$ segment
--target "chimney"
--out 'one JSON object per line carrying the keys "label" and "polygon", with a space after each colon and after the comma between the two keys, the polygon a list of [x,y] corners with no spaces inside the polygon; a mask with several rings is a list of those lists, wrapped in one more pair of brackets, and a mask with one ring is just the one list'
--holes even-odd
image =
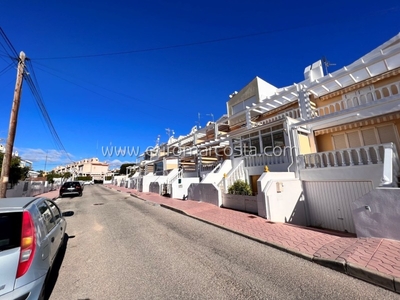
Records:
{"label": "chimney", "polygon": [[320,60],[310,65],[312,66],[307,66],[304,71],[304,75],[306,80],[309,79],[311,83],[312,82],[324,76],[324,74],[322,64],[322,60]]}

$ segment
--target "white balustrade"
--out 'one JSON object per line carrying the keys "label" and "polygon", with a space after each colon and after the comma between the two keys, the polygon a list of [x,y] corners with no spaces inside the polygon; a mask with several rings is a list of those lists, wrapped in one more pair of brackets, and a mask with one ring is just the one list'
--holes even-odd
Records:
{"label": "white balustrade", "polygon": [[384,148],[390,145],[396,146],[391,143],[388,144],[374,145],[365,146],[356,148],[352,148],[337,150],[314,153],[308,154],[302,156],[303,162],[299,164],[302,165],[305,169],[318,168],[325,168],[347,166],[365,165],[376,164],[382,164],[384,160]]}
{"label": "white balustrade", "polygon": [[313,109],[313,117],[319,117],[351,108],[359,106],[367,103],[371,103],[375,101],[383,99],[391,96],[400,94],[400,82],[395,82],[384,86],[376,88],[373,90],[357,95],[352,98],[348,99],[343,99],[339,101],[323,106]]}
{"label": "white balustrade", "polygon": [[218,185],[219,186],[221,190],[225,191],[229,186],[233,185],[234,182],[240,179],[244,180],[245,176],[244,161],[242,160],[238,165],[229,172],[225,178],[222,178],[222,179]]}

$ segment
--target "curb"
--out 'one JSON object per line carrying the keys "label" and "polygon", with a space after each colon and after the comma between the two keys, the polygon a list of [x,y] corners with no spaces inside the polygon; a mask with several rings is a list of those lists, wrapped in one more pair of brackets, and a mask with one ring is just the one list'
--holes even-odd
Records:
{"label": "curb", "polygon": [[394,278],[395,291],[400,294],[400,278],[396,277],[397,278]]}
{"label": "curb", "polygon": [[[391,290],[395,292],[400,293],[398,284],[400,283],[400,278],[396,278],[390,275],[385,274],[377,271],[370,270],[356,264],[351,263],[347,263],[346,268],[347,269],[346,274],[357,278],[367,282],[373,283],[384,288]],[[397,280],[397,284],[396,283]],[[397,289],[396,286],[397,285]]]}
{"label": "curb", "polygon": [[298,251],[272,242],[265,241],[247,234],[233,230],[222,225],[216,224],[206,220],[191,215],[180,209],[163,204],[161,204],[144,199],[131,193],[130,196],[146,202],[156,203],[162,207],[176,212],[200,221],[239,235],[252,240],[269,246],[287,253],[331,269],[335,271],[339,272],[370,283],[400,294],[400,278],[385,274],[378,271],[374,271],[358,265],[341,260],[337,260],[319,257],[304,253]]}
{"label": "curb", "polygon": [[315,263],[320,265],[331,269],[342,273],[346,273],[346,262],[344,261],[339,261],[331,259],[319,257],[314,256],[312,260]]}

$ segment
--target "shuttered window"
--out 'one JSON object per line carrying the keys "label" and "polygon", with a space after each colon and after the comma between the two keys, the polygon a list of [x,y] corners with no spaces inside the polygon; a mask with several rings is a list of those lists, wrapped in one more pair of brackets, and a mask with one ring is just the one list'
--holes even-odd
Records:
{"label": "shuttered window", "polygon": [[380,142],[381,143],[389,143],[391,142],[396,143],[396,137],[393,125],[391,124],[389,125],[388,125],[377,127],[378,134]]}
{"label": "shuttered window", "polygon": [[371,145],[387,143],[393,142],[397,146],[399,145],[397,135],[396,129],[393,124],[388,124],[390,125],[378,126],[372,128],[362,129],[355,131],[347,132],[340,134],[334,135],[332,136],[334,148],[335,150],[349,148],[356,148],[364,146]]}
{"label": "shuttered window", "polygon": [[347,133],[348,143],[349,144],[349,148],[357,148],[362,146],[360,138],[359,131],[355,131]]}
{"label": "shuttered window", "polygon": [[370,129],[365,129],[361,130],[362,138],[365,146],[366,145],[373,145],[378,144],[376,133],[374,128],[368,128]]}
{"label": "shuttered window", "polygon": [[341,134],[339,135],[334,135],[333,137],[333,141],[335,150],[339,149],[343,149],[348,148],[346,141],[346,137],[345,134]]}

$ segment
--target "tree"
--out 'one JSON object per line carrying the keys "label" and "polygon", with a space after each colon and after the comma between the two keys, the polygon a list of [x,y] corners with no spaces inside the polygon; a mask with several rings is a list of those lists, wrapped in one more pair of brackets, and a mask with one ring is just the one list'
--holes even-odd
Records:
{"label": "tree", "polygon": [[131,166],[135,166],[137,164],[133,163],[125,163],[127,164],[122,164],[119,171],[119,174],[124,175],[126,175],[126,168]]}
{"label": "tree", "polygon": [[[9,183],[13,186],[21,180],[25,180],[27,177],[30,170],[30,168],[28,167],[21,167],[21,161],[20,157],[14,156],[13,156],[11,160],[9,176]],[[0,153],[0,168],[1,170],[2,166],[4,155],[3,153]]]}
{"label": "tree", "polygon": [[63,179],[65,180],[71,177],[72,175],[72,173],[70,172],[65,172],[62,176]]}

